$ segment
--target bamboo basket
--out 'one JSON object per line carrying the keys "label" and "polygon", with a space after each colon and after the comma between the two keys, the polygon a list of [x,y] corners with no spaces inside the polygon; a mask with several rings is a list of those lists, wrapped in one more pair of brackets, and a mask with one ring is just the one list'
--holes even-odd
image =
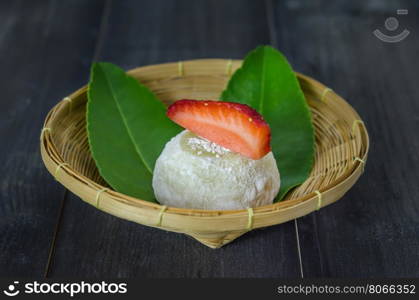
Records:
{"label": "bamboo basket", "polygon": [[[46,118],[41,134],[41,154],[47,169],[61,184],[85,201],[103,211],[124,219],[165,230],[187,234],[211,248],[219,248],[251,230],[282,223],[308,214],[340,199],[358,179],[365,167],[369,145],[369,138],[364,124],[356,112],[344,99],[322,84],[302,74],[297,75],[312,113],[316,139],[315,163],[309,178],[301,185],[290,192],[282,202],[246,210],[217,211],[195,210],[162,206],[113,191],[100,176],[90,153],[85,129],[86,86],[69,95],[52,108]],[[241,60],[206,59],[188,61],[147,66],[134,69],[127,72],[152,89],[164,103],[169,104],[175,100],[183,98],[200,99],[217,99],[231,75],[241,64]]]}

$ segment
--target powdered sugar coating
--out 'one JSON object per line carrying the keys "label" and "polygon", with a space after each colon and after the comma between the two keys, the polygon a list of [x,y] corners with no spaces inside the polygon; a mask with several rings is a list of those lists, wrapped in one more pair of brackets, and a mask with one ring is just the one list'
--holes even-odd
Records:
{"label": "powdered sugar coating", "polygon": [[206,139],[198,137],[190,137],[188,138],[187,139],[187,143],[191,148],[193,150],[197,151],[198,156],[204,152],[221,155],[223,155],[230,152],[231,151],[221,146]]}
{"label": "powdered sugar coating", "polygon": [[213,143],[197,137],[187,130],[185,130],[169,141],[166,145],[156,163],[153,176],[153,188],[157,199],[161,204],[176,207],[215,210],[243,209],[270,204],[278,193],[280,185],[280,179],[276,162],[271,152],[259,160],[253,160],[236,153],[232,152]]}

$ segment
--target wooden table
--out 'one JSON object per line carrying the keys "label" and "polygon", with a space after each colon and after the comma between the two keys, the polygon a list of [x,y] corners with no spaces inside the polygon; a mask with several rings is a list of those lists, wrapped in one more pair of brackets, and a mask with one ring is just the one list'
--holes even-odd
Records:
{"label": "wooden table", "polygon": [[[0,276],[97,277],[398,277],[419,277],[419,83],[417,75],[419,68],[419,1],[311,1],[307,0],[267,1],[242,0],[234,1],[181,0],[119,1],[83,0],[61,1],[14,1],[0,0],[0,85],[1,89],[0,130]],[[286,55],[295,69],[323,82],[349,101],[365,120],[372,143],[366,171],[357,184],[337,203],[297,220],[249,233],[222,249],[212,250],[183,235],[161,231],[125,221],[99,211],[83,202],[56,182],[43,166],[39,152],[39,134],[45,114],[59,100],[87,82],[91,63],[95,61],[110,61],[127,69],[142,65],[204,57],[241,58],[258,44],[273,44]],[[397,33],[405,28],[410,30],[410,36],[398,43],[384,43],[371,34],[377,28],[389,34],[384,27],[384,19],[393,15],[401,22]],[[396,15],[396,9],[409,8],[409,15]]]}

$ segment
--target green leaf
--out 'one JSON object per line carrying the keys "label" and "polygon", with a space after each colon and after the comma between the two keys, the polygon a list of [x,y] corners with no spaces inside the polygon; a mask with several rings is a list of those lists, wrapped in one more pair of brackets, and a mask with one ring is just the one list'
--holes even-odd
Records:
{"label": "green leaf", "polygon": [[248,54],[243,63],[242,67],[235,72],[230,80],[226,89],[221,95],[221,99],[225,101],[233,101],[249,105],[258,111],[270,125],[272,134],[271,147],[277,162],[281,177],[281,187],[276,201],[281,200],[289,190],[305,181],[309,175],[314,159],[314,135],[310,112],[294,72],[284,56],[274,48],[267,46],[260,46]]}
{"label": "green leaf", "polygon": [[87,121],[88,138],[92,154],[101,175],[116,191],[141,199],[155,202],[152,186],[152,174],[155,162],[167,141],[181,131],[181,128],[167,118],[165,107],[148,88],[141,84],[118,67],[109,63],[97,63],[92,66],[91,77],[88,88]]}

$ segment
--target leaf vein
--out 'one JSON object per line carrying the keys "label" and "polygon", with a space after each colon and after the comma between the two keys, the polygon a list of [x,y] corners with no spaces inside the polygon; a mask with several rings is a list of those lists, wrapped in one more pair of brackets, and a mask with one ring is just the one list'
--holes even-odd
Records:
{"label": "leaf vein", "polygon": [[265,92],[265,49],[262,54],[262,66],[261,83],[261,87],[259,105],[259,113],[263,115],[264,102]]}
{"label": "leaf vein", "polygon": [[151,173],[149,174],[153,174],[153,172],[151,168],[147,163],[141,151],[138,147],[134,140],[133,136],[129,127],[125,119],[121,108],[117,100],[116,99],[116,95],[114,91],[111,83],[107,76],[106,72],[103,72],[107,83],[110,88],[112,94],[112,98],[113,98],[119,113],[122,119],[124,125],[128,133],[129,138],[132,143],[137,154],[140,158],[141,161],[149,172]]}

